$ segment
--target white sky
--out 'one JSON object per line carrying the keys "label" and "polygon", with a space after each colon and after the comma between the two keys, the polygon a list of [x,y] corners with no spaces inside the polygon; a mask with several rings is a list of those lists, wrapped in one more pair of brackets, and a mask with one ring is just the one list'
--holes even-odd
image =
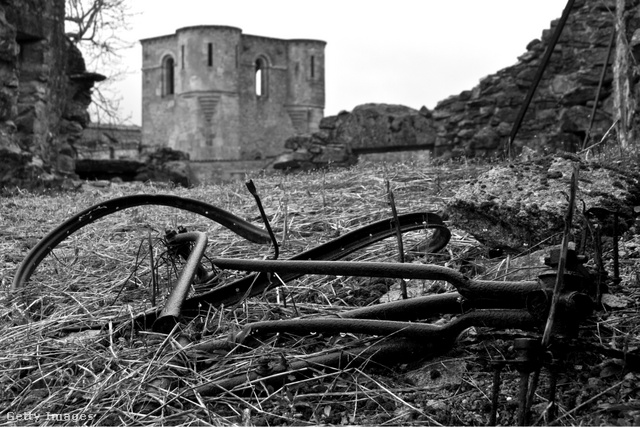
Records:
{"label": "white sky", "polygon": [[137,13],[131,23],[131,29],[122,37],[135,42],[135,47],[123,53],[123,61],[132,73],[114,87],[121,99],[122,114],[131,123],[140,124],[141,98],[141,49],[139,39],[174,33],[180,27],[196,25],[227,25],[241,28],[243,33],[278,38],[308,38],[326,40],[325,61],[326,117],[368,102],[401,104],[418,109],[424,105],[431,109],[441,100],[475,86],[481,78],[517,62],[517,57],[525,52],[527,43],[541,36],[543,30],[549,28],[551,21],[560,17],[566,0],[327,0],[314,2],[301,0],[131,0],[132,12]]}

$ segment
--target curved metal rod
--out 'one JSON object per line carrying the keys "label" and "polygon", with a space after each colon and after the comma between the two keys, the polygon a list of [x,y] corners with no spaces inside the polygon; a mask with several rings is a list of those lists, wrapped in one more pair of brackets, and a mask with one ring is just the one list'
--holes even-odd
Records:
{"label": "curved metal rod", "polygon": [[141,194],[112,199],[92,206],[73,216],[49,233],[32,248],[20,265],[17,270],[10,290],[16,290],[26,283],[41,261],[61,242],[77,230],[106,216],[128,208],[145,205],[158,205],[167,206],[189,211],[203,216],[217,222],[239,235],[252,242],[265,244],[271,241],[267,232],[237,216],[225,210],[197,200],[168,195],[153,195]]}

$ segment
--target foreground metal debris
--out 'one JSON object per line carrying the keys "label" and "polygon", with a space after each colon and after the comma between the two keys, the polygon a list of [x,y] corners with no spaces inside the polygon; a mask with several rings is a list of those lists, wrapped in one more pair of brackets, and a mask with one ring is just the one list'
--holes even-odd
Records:
{"label": "foreground metal debris", "polygon": [[[550,269],[534,281],[491,281],[473,280],[450,268],[427,264],[337,261],[347,255],[399,232],[432,229],[433,233],[426,252],[435,253],[447,246],[451,234],[440,216],[434,213],[421,212],[402,215],[370,224],[286,260],[243,260],[228,258],[213,258],[209,260],[216,268],[253,272],[237,280],[216,285],[213,289],[192,297],[188,296],[193,283],[209,284],[217,273],[206,270],[202,262],[207,243],[206,234],[177,230],[167,234],[166,241],[186,263],[165,305],[122,321],[122,328],[150,329],[165,334],[176,333],[176,340],[183,348],[183,353],[199,363],[197,353],[219,350],[238,352],[258,346],[264,336],[283,333],[303,335],[317,333],[327,336],[345,333],[369,335],[378,338],[374,344],[337,351],[313,358],[288,360],[285,356],[278,366],[261,369],[185,391],[185,395],[213,395],[227,392],[240,393],[251,389],[257,384],[278,387],[288,380],[307,375],[318,369],[341,369],[373,363],[390,364],[432,357],[450,350],[462,332],[471,327],[484,327],[541,331],[552,308],[557,314],[551,333],[553,339],[574,337],[580,324],[594,311],[600,292],[594,277],[582,265],[586,259],[570,249],[566,255],[566,269],[558,254],[551,254],[547,262]],[[191,343],[179,332],[184,320],[206,314],[209,307],[229,306],[305,275],[310,274],[440,280],[450,282],[458,291],[398,301],[345,311],[334,316],[250,323],[228,340]],[[260,208],[268,233],[222,209],[199,201],[172,196],[156,195],[126,196],[95,205],[70,218],[35,245],[17,270],[12,287],[18,293],[42,261],[57,245],[74,232],[104,216],[132,207],[144,205],[163,205],[183,209],[202,215],[223,225],[247,240],[258,243],[274,242],[275,258],[279,257],[276,243],[254,187],[248,186]],[[518,341],[515,346],[523,351],[517,361],[501,360],[495,362],[497,376],[494,394],[499,392],[499,372],[505,364],[512,363],[522,370],[523,379],[543,363],[537,338],[530,342]],[[443,314],[457,315],[444,326],[436,326],[422,321]],[[148,384],[149,393],[174,386],[173,381],[155,380]],[[558,295],[553,290],[559,270],[565,285]],[[521,413],[526,414],[526,386],[523,386]],[[145,404],[143,410],[152,411],[154,406]]]}

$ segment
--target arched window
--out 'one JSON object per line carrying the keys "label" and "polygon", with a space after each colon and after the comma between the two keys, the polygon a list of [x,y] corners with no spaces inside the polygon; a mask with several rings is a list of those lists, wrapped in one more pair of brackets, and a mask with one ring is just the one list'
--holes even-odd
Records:
{"label": "arched window", "polygon": [[262,56],[255,61],[255,93],[257,97],[262,97],[267,95],[268,89],[268,72],[267,61]]}
{"label": "arched window", "polygon": [[174,59],[170,56],[166,56],[163,60],[162,65],[163,91],[163,96],[173,95],[175,90],[174,77],[174,70],[175,66]]}

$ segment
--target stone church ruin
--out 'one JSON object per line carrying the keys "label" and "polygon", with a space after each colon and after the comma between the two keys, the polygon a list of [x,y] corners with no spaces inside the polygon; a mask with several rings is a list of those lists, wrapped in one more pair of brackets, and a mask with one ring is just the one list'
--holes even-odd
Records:
{"label": "stone church ruin", "polygon": [[193,167],[204,181],[263,167],[282,151],[284,141],[292,135],[317,131],[324,110],[325,98],[324,41],[303,39],[286,40],[245,34],[239,28],[224,26],[193,26],[179,29],[173,34],[141,40],[143,60],[142,105],[142,142],[144,146],[156,145],[168,147],[188,153]]}

